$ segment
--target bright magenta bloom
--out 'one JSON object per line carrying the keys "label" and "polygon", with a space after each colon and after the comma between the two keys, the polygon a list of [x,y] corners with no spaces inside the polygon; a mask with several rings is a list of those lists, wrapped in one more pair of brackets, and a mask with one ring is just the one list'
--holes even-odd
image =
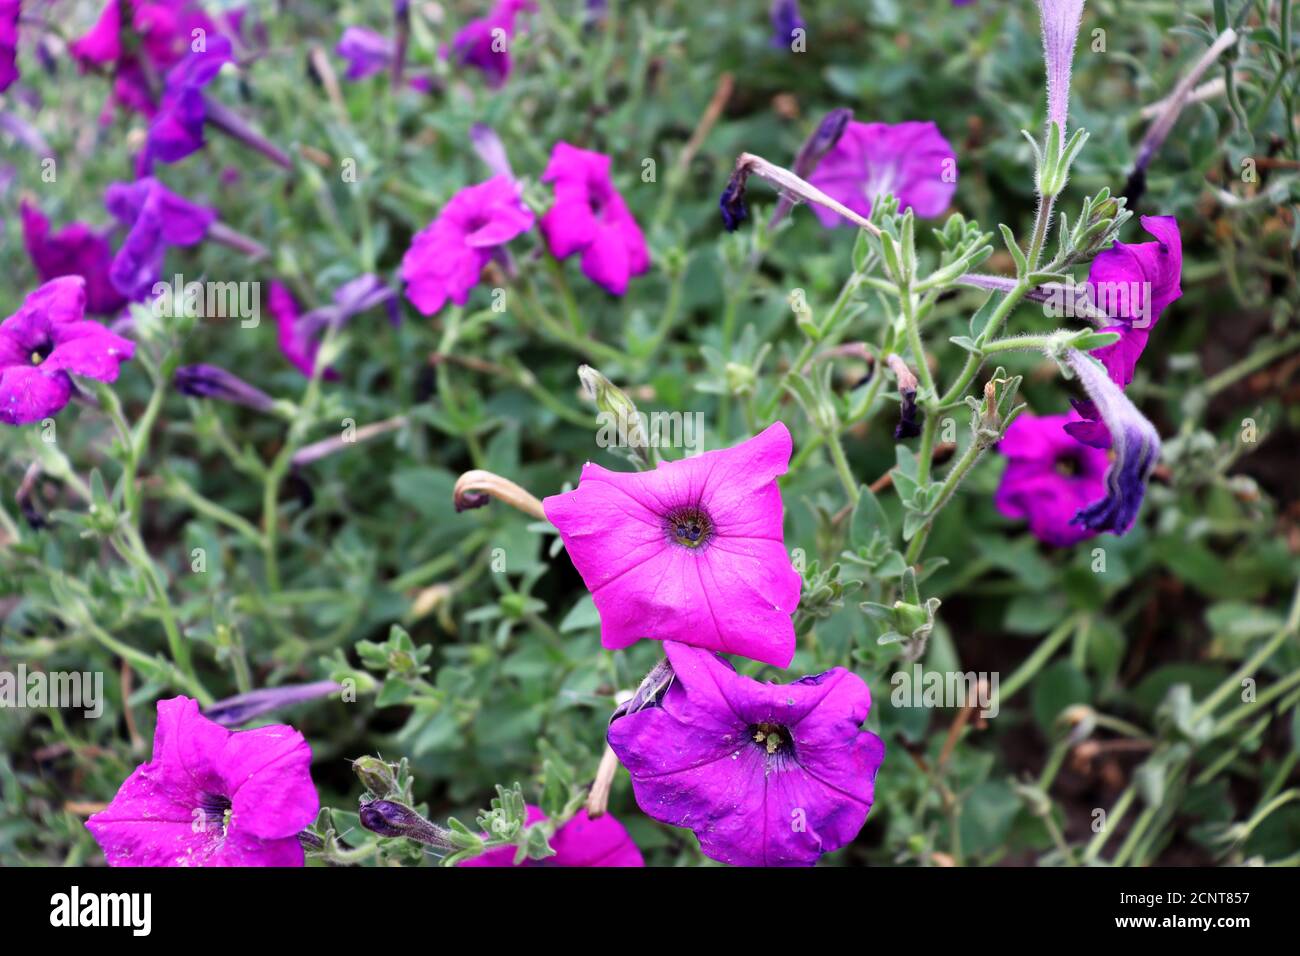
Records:
{"label": "bright magenta bloom", "polygon": [[[530,867],[644,867],[644,862],[640,851],[621,824],[608,813],[592,821],[583,809],[558,830],[550,842],[555,855],[544,860],[526,860],[519,865]],[[517,850],[512,847],[504,847],[461,862],[458,866],[473,867],[512,867]],[[546,818],[540,807],[528,805],[525,821],[529,826]]]}
{"label": "bright magenta bloom", "polygon": [[642,232],[610,178],[610,156],[581,149],[564,142],[557,142],[540,181],[554,184],[555,202],[541,220],[541,227],[553,255],[560,260],[582,252],[582,271],[590,279],[614,295],[625,294],[630,276],[640,275],[649,269],[650,258]]}
{"label": "bright magenta bloom", "polygon": [[0,0],[0,92],[4,92],[20,75],[16,65],[16,53],[18,37],[18,25],[21,4],[19,0]]}
{"label": "bright magenta bloom", "polygon": [[108,273],[114,255],[106,234],[82,222],[72,222],[51,235],[49,220],[38,207],[24,199],[20,204],[20,214],[26,248],[41,279],[47,281],[61,276],[80,275],[86,282],[87,310],[93,314],[108,315],[118,312],[126,303],[126,299],[112,284]]}
{"label": "bright magenta bloom", "polygon": [[[853,211],[868,218],[875,196],[888,193],[898,198],[900,211],[912,208],[918,217],[936,217],[946,210],[956,190],[957,170],[955,153],[934,122],[911,121],[894,125],[851,121],[834,147],[820,161],[808,181]],[[812,210],[828,229],[848,222],[834,212],[814,203]]]}
{"label": "bright magenta bloom", "polygon": [[1026,412],[1015,418],[997,449],[1009,460],[995,496],[996,508],[1006,517],[1027,519],[1030,532],[1041,541],[1057,546],[1068,546],[1095,535],[1096,531],[1074,520],[1080,512],[1105,498],[1107,493],[1106,481],[1109,458],[1107,452],[1075,440],[1062,426],[1080,423],[1078,415],[1036,416]]}
{"label": "bright magenta bloom", "polygon": [[454,37],[452,43],[452,54],[460,62],[483,71],[491,86],[498,87],[506,81],[511,70],[510,43],[516,31],[518,14],[536,10],[535,0],[498,0],[486,16],[469,21]]}
{"label": "bright magenta bloom", "polygon": [[762,683],[740,675],[714,653],[667,641],[664,647],[675,677],[666,689],[637,709],[616,712],[608,731],[608,742],[630,773],[638,806],[655,820],[693,829],[706,856],[724,863],[753,866],[812,865],[824,854],[849,844],[862,828],[874,798],[874,780],[886,753],[882,739],[860,728],[870,709],[870,690],[860,677],[840,667],[787,684]]}
{"label": "bright magenta bloom", "polygon": [[86,297],[84,280],[79,276],[65,276],[46,283],[27,296],[18,311],[0,323],[0,421],[13,426],[37,422],[60,411],[72,397],[73,385],[69,373],[107,382],[117,379],[120,363],[133,357],[134,344],[94,321],[85,319]]}
{"label": "bright magenta bloom", "polygon": [[783,506],[776,478],[787,470],[793,443],[784,424],[777,422],[755,437],[735,447],[667,463],[648,473],[620,473],[589,463],[584,466],[577,490],[545,499],[545,515],[556,526],[600,613],[603,646],[614,649],[626,647],[643,638],[669,640],[745,656],[778,667],[787,667],[794,656],[795,638],[791,617],[800,599],[801,577],[793,567],[783,544]]}
{"label": "bright magenta bloom", "polygon": [[459,305],[465,304],[485,265],[504,244],[532,227],[534,215],[522,202],[517,184],[508,177],[499,175],[482,183],[461,189],[443,208],[435,219],[415,236],[402,261],[401,276],[406,283],[406,295],[422,314],[431,315],[440,310],[448,299]]}
{"label": "bright magenta bloom", "polygon": [[107,809],[90,817],[86,825],[102,848],[110,866],[302,866],[305,856],[297,834],[313,822],[320,805],[310,774],[311,750],[303,736],[291,727],[275,725],[234,733],[201,715],[196,701],[183,697],[159,701],[152,761],[139,766],[125,781]]}

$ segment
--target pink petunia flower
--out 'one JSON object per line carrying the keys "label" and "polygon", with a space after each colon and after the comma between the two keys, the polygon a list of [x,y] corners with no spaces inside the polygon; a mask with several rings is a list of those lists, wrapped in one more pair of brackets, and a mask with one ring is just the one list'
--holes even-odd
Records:
{"label": "pink petunia flower", "polygon": [[[519,865],[530,867],[644,867],[644,861],[640,851],[620,822],[607,814],[592,820],[584,809],[557,830],[550,843],[555,855],[543,860],[525,860]],[[460,862],[462,867],[507,867],[515,865],[516,847],[503,847]],[[525,824],[531,825],[547,818],[540,808],[528,804]]]}
{"label": "pink petunia flower", "polygon": [[448,299],[458,305],[464,305],[487,263],[504,244],[532,227],[535,217],[521,200],[518,185],[506,176],[498,175],[482,183],[462,189],[451,198],[431,223],[415,235],[402,261],[401,276],[406,284],[406,296],[423,315],[431,315],[440,310]]}
{"label": "pink petunia flower", "polygon": [[37,422],[60,411],[72,397],[73,385],[69,373],[107,382],[117,379],[120,363],[133,357],[134,344],[98,323],[84,318],[86,303],[85,281],[79,276],[65,276],[47,282],[27,296],[19,310],[0,323],[0,421],[13,426]]}
{"label": "pink petunia flower", "polygon": [[[952,147],[933,122],[910,121],[894,125],[851,121],[833,148],[823,156],[808,181],[854,212],[869,218],[874,197],[887,192],[898,199],[900,211],[910,208],[920,217],[936,217],[946,210],[956,190],[956,158]],[[833,211],[814,204],[813,211],[828,229],[848,221]]]}
{"label": "pink petunia flower", "polygon": [[663,464],[648,473],[618,473],[590,463],[584,466],[577,490],[544,499],[545,515],[558,530],[600,613],[603,646],[614,649],[626,647],[643,638],[679,642],[741,655],[779,667],[789,666],[795,651],[795,635],[791,619],[800,599],[801,577],[793,567],[783,543],[783,506],[776,478],[787,470],[793,442],[784,424],[779,422],[737,446]]}
{"label": "pink petunia flower", "polygon": [[[316,355],[319,349],[319,342],[303,322],[298,305],[289,289],[278,281],[271,281],[266,308],[276,320],[279,347],[284,357],[306,377],[311,378],[315,365]],[[332,368],[325,368],[321,377],[328,380],[338,379],[338,372]]]}
{"label": "pink petunia flower", "polygon": [[1105,451],[1080,442],[1062,429],[1080,421],[1077,415],[1036,416],[1026,412],[1014,419],[997,449],[1008,461],[994,499],[998,511],[1009,518],[1028,519],[1030,532],[1038,539],[1054,546],[1065,547],[1094,536],[1096,531],[1074,521],[1079,512],[1105,498],[1109,456]]}
{"label": "pink petunia flower", "polygon": [[152,760],[139,766],[121,786],[108,808],[90,817],[86,825],[100,845],[110,866],[302,866],[305,859],[297,834],[313,822],[320,805],[310,774],[311,750],[301,733],[284,724],[233,732],[201,715],[196,701],[182,696],[159,702]]}
{"label": "pink petunia flower", "polygon": [[127,301],[112,284],[108,273],[114,253],[105,234],[82,222],[72,222],[51,235],[49,220],[37,206],[23,199],[20,205],[20,214],[26,248],[41,279],[47,281],[61,276],[78,275],[86,281],[87,311],[100,316],[117,313]]}
{"label": "pink petunia flower", "polygon": [[873,802],[875,778],[886,754],[882,739],[860,728],[870,709],[870,690],[860,677],[840,667],[787,684],[762,683],[740,675],[714,653],[668,641],[664,646],[674,679],[638,708],[616,711],[608,730],[608,742],[630,774],[638,806],[653,819],[694,830],[704,855],[727,864],[757,866],[813,865],[823,854],[847,845],[858,835]]}
{"label": "pink petunia flower", "polygon": [[553,255],[560,260],[582,252],[582,271],[590,279],[614,295],[624,295],[631,277],[645,273],[650,267],[650,258],[643,234],[619,193],[615,190],[610,175],[611,158],[607,155],[578,148],[562,141],[556,143],[541,181],[554,184],[555,202],[541,220],[541,228]]}

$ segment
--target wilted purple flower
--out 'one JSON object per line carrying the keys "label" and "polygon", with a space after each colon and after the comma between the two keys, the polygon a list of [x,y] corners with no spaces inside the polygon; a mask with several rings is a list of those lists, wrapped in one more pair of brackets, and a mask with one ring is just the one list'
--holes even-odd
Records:
{"label": "wilted purple flower", "polygon": [[1099,419],[1109,429],[1112,459],[1105,478],[1106,496],[1078,513],[1075,521],[1094,531],[1124,535],[1132,526],[1145,494],[1147,482],[1159,458],[1161,446],[1159,437],[1154,427],[1138,410],[1095,360],[1072,349],[1067,356],[1068,363],[1078,376]]}
{"label": "wilted purple flower", "polygon": [[[945,212],[956,189],[957,172],[956,158],[951,146],[933,122],[911,121],[893,125],[850,121],[835,146],[824,155],[808,179],[810,183],[858,214],[869,217],[875,196],[889,192],[898,199],[900,210],[913,209],[917,216],[932,217]],[[820,206],[814,206],[814,211],[825,227],[832,228],[845,222],[841,216]]]}
{"label": "wilted purple flower", "polygon": [[806,24],[801,15],[797,0],[772,0],[770,8],[770,16],[773,32],[771,43],[774,48],[790,49],[794,37],[797,31],[806,29]]}
{"label": "wilted purple flower", "polygon": [[274,408],[275,400],[265,393],[224,369],[207,363],[178,367],[174,373],[173,384],[180,393],[191,397],[216,399],[246,406],[262,412],[269,412]]}
{"label": "wilted purple flower", "polygon": [[533,213],[522,202],[518,185],[506,176],[495,176],[485,182],[461,189],[450,199],[432,222],[413,237],[411,245],[403,257],[401,275],[406,284],[406,296],[423,315],[432,315],[441,309],[448,299],[458,305],[465,304],[485,265],[506,242],[531,228],[534,221]]}
{"label": "wilted purple flower", "polygon": [[110,315],[120,310],[127,301],[110,282],[109,269],[113,256],[109,241],[103,233],[82,222],[73,222],[51,235],[49,221],[34,203],[22,200],[20,210],[25,246],[42,281],[70,275],[81,276],[85,281],[88,312],[99,315]]}
{"label": "wilted purple flower", "polygon": [[133,357],[135,345],[96,322],[85,319],[85,282],[80,276],[66,276],[50,280],[28,295],[19,310],[0,323],[0,421],[10,425],[21,425],[39,421],[60,411],[71,398],[73,386],[69,373],[106,382],[117,380],[120,363]]}
{"label": "wilted purple flower", "polygon": [[890,354],[886,361],[896,378],[900,397],[900,418],[893,434],[896,440],[920,436],[921,432],[921,425],[917,418],[916,394],[919,380],[898,354]]}
{"label": "wilted purple flower", "polygon": [[1063,142],[1067,127],[1072,63],[1085,0],[1037,0],[1040,12],[1047,84],[1047,122],[1055,124],[1059,127]]}
{"label": "wilted purple flower", "polygon": [[109,866],[303,866],[305,856],[297,834],[314,821],[320,801],[310,775],[311,751],[302,734],[285,724],[232,732],[201,715],[196,701],[180,697],[159,701],[152,759],[138,767],[123,784],[107,808],[91,816],[85,825],[103,849]]}
{"label": "wilted purple flower", "polygon": [[641,229],[613,184],[610,173],[611,159],[608,155],[578,148],[562,141],[556,143],[540,181],[554,185],[555,201],[541,221],[540,226],[552,253],[558,260],[582,252],[582,270],[587,277],[614,295],[624,295],[630,278],[649,270],[650,256]]}
{"label": "wilted purple flower", "polygon": [[[840,140],[852,119],[852,110],[845,108],[837,108],[828,113],[804,142],[796,156],[793,169],[795,175],[806,180],[810,177],[826,153],[833,149]],[[774,226],[782,220],[794,205],[794,199],[783,192],[769,222],[769,227]],[[723,209],[725,225],[728,220],[728,206],[734,209],[734,198],[730,200],[724,195]],[[728,231],[734,231],[735,225],[728,225]]]}
{"label": "wilted purple flower", "polygon": [[535,0],[498,0],[487,16],[469,21],[454,37],[452,43],[452,55],[460,62],[480,69],[487,77],[490,85],[499,87],[508,78],[511,67],[509,44],[515,33],[518,13],[536,10]]}
{"label": "wilted purple flower", "polygon": [[869,687],[856,675],[840,667],[787,684],[762,683],[740,675],[712,651],[667,641],[664,648],[675,676],[639,710],[616,713],[608,729],[608,742],[630,773],[638,806],[655,820],[694,830],[704,854],[725,864],[774,866],[812,865],[825,853],[849,844],[861,830],[873,801],[874,780],[885,755],[882,739],[860,728],[870,709]]}
{"label": "wilted purple flower", "polygon": [[130,229],[110,268],[110,278],[114,286],[131,301],[141,301],[149,294],[160,275],[167,246],[191,246],[203,240],[218,217],[215,210],[197,205],[170,191],[154,178],[147,177],[132,183],[112,183],[105,193],[105,206],[111,214]]}
{"label": "wilted purple flower", "polygon": [[470,138],[472,147],[494,176],[503,176],[511,180],[516,180],[504,145],[494,130],[485,124],[475,122],[470,130]]}
{"label": "wilted purple flower", "polygon": [[328,680],[305,684],[289,685],[261,689],[238,695],[218,701],[203,710],[204,716],[220,725],[230,728],[237,727],[274,710],[333,694],[341,690],[343,685]]}
{"label": "wilted purple flower", "polygon": [[16,56],[18,36],[18,24],[21,7],[21,0],[0,0],[0,92],[6,90],[20,75],[16,63]]}
{"label": "wilted purple flower", "polygon": [[1099,331],[1119,333],[1120,340],[1095,350],[1091,354],[1103,363],[1115,383],[1124,389],[1131,382],[1136,364],[1147,343],[1149,335],[1166,307],[1181,296],[1182,250],[1177,220],[1171,216],[1142,216],[1141,225],[1157,241],[1132,244],[1117,242],[1109,249],[1098,254],[1091,264],[1088,279],[1088,290],[1095,308],[1109,316],[1114,322]]}
{"label": "wilted purple flower", "polygon": [[1076,522],[1075,517],[1080,511],[1101,499],[1105,493],[1105,477],[1109,461],[1106,452],[1081,443],[1064,431],[1078,418],[1070,415],[1036,416],[1026,412],[1019,415],[1008,428],[997,449],[1008,461],[994,499],[997,510],[1007,517],[1027,520],[1030,532],[1038,539],[1054,546],[1064,547],[1093,536],[1096,532]]}
{"label": "wilted purple flower", "polygon": [[366,829],[387,838],[399,838],[403,837],[446,850],[453,850],[449,831],[437,826],[411,808],[399,802],[385,799],[376,799],[363,804],[359,812],[360,823]]}

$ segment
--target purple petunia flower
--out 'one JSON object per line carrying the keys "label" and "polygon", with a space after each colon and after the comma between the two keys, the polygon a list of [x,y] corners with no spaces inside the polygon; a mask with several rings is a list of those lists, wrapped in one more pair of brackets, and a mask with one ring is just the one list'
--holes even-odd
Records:
{"label": "purple petunia flower", "polygon": [[541,181],[554,184],[555,202],[539,223],[552,253],[558,260],[582,252],[582,270],[587,277],[614,295],[624,295],[631,276],[639,275],[649,270],[650,258],[643,234],[610,177],[611,158],[605,154],[581,149],[562,141],[556,143]]}
{"label": "purple petunia flower", "polygon": [[573,563],[591,592],[601,620],[602,645],[611,650],[626,647],[643,638],[675,641],[737,654],[779,667],[787,667],[794,656],[795,638],[791,617],[800,599],[802,581],[783,544],[783,506],[776,478],[787,471],[793,441],[783,422],[777,422],[755,437],[731,448],[662,464],[647,473],[618,473],[591,463],[584,465],[577,490],[544,499],[545,515],[558,530]]}
{"label": "purple petunia flower", "polygon": [[431,315],[440,310],[448,299],[458,305],[465,304],[485,265],[504,244],[532,227],[535,216],[522,202],[518,185],[506,176],[495,176],[485,182],[461,189],[446,204],[435,219],[415,236],[402,261],[401,276],[406,284],[406,296],[423,315]]}
{"label": "purple petunia flower", "polygon": [[[889,192],[898,199],[900,210],[912,209],[921,217],[936,217],[946,210],[956,190],[956,158],[951,146],[933,122],[910,121],[894,125],[851,121],[832,149],[823,156],[808,181],[853,211],[868,218],[875,196]],[[832,228],[846,222],[838,213],[815,205],[813,210],[825,227]]]}
{"label": "purple petunia flower", "polygon": [[19,17],[21,10],[21,0],[0,0],[0,92],[6,90],[20,75],[16,62]]}
{"label": "purple petunia flower", "polygon": [[732,865],[790,866],[814,864],[823,854],[847,845],[858,835],[873,802],[874,780],[886,752],[881,738],[860,728],[870,709],[870,690],[860,677],[840,667],[787,684],[762,683],[743,676],[710,651],[666,641],[665,650],[674,675],[669,685],[637,709],[617,711],[608,729],[608,742],[630,774],[638,806],[653,819],[694,830],[705,856]]}
{"label": "purple petunia flower", "polygon": [[105,192],[105,206],[111,214],[130,228],[111,265],[110,278],[114,286],[131,301],[143,301],[160,277],[167,246],[191,246],[203,240],[218,217],[215,210],[197,205],[170,191],[155,179],[148,177],[132,183],[112,183]]}
{"label": "purple petunia flower", "polygon": [[126,300],[113,285],[109,277],[109,269],[113,256],[109,241],[104,234],[81,222],[73,222],[51,235],[49,221],[37,206],[24,200],[19,206],[26,248],[38,273],[43,281],[69,275],[81,276],[86,282],[87,312],[98,315],[115,314],[126,304]]}
{"label": "purple petunia flower", "polygon": [[1131,244],[1118,242],[1095,257],[1089,269],[1088,290],[1094,306],[1116,321],[1100,331],[1119,333],[1119,341],[1091,352],[1106,368],[1114,382],[1123,389],[1131,382],[1136,364],[1147,343],[1149,335],[1166,307],[1181,296],[1182,249],[1178,224],[1173,216],[1142,216],[1141,225],[1157,241]]}
{"label": "purple petunia flower", "polygon": [[336,54],[348,62],[345,80],[358,81],[385,71],[391,64],[396,49],[392,39],[370,29],[357,26],[348,26],[343,32],[335,49]]}
{"label": "purple petunia flower", "polygon": [[460,63],[474,67],[485,73],[490,86],[500,86],[507,80],[511,69],[509,46],[517,27],[517,16],[523,12],[531,12],[537,8],[533,0],[498,0],[486,17],[471,20],[453,37],[451,54]]}
{"label": "purple petunia flower", "polygon": [[[614,818],[607,814],[591,820],[584,809],[557,830],[549,842],[556,854],[543,860],[526,859],[519,865],[531,867],[643,867],[644,861],[640,851],[623,826]],[[513,847],[503,847],[460,862],[461,867],[513,867],[517,850]],[[526,825],[531,825],[547,818],[539,807],[527,805]]]}
{"label": "purple petunia flower", "polygon": [[797,0],[772,0],[769,13],[773,32],[770,45],[779,49],[790,49],[797,30],[806,30],[806,24],[801,14]]}
{"label": "purple petunia flower", "polygon": [[314,820],[320,806],[310,773],[311,749],[300,732],[282,724],[234,733],[201,715],[196,701],[180,696],[157,702],[157,725],[151,762],[140,765],[124,782],[107,809],[91,816],[85,824],[103,849],[109,866],[302,866],[305,856],[297,834]]}
{"label": "purple petunia flower", "polygon": [[0,324],[0,421],[10,425],[21,425],[39,421],[60,411],[72,397],[73,385],[69,373],[107,382],[116,380],[121,362],[132,358],[135,345],[96,322],[84,318],[86,299],[84,280],[78,276],[66,276],[48,281],[26,297],[20,309]]}
{"label": "purple petunia flower", "polygon": [[1070,423],[1077,423],[1077,416],[1065,415],[1037,416],[1023,412],[1011,423],[997,449],[1008,461],[993,501],[998,511],[1007,517],[1028,520],[1030,532],[1038,539],[1054,546],[1070,546],[1097,533],[1075,522],[1075,515],[1104,497],[1109,455],[1104,451],[1081,443],[1067,433]]}
{"label": "purple petunia flower", "polygon": [[231,41],[223,36],[214,36],[205,43],[202,49],[193,51],[169,71],[161,103],[150,125],[145,146],[138,163],[138,174],[149,175],[154,161],[175,163],[204,147],[203,127],[208,117],[208,106],[202,89],[215,78],[225,64],[233,61]]}
{"label": "purple petunia flower", "polygon": [[[273,280],[269,287],[267,309],[276,320],[278,332],[278,344],[283,355],[306,377],[312,377],[319,345],[314,335],[310,335],[302,322],[299,307],[287,287]],[[321,375],[326,380],[338,379],[337,371],[327,367]]]}
{"label": "purple petunia flower", "polygon": [[[1075,520],[1089,529],[1123,535],[1132,527],[1145,494],[1147,482],[1160,456],[1161,444],[1155,428],[1138,410],[1095,360],[1080,352],[1071,349],[1066,360],[1078,376],[1088,396],[1087,411],[1098,419],[1109,431],[1112,459],[1105,478],[1105,497],[1079,512]],[[1068,425],[1066,430],[1079,437]]]}
{"label": "purple petunia flower", "polygon": [[237,727],[274,710],[333,694],[342,690],[342,684],[327,680],[303,684],[293,684],[255,690],[218,701],[203,710],[204,716],[223,726],[230,728]]}

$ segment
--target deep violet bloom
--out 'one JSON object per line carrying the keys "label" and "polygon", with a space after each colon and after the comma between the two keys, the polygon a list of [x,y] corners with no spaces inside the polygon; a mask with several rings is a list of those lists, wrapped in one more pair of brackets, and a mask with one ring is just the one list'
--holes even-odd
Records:
{"label": "deep violet bloom", "polygon": [[395,46],[392,39],[370,29],[357,26],[348,26],[343,32],[335,49],[336,54],[348,62],[345,80],[358,81],[382,72],[389,68],[395,52]]}
{"label": "deep violet bloom", "polygon": [[0,92],[6,90],[20,75],[16,63],[16,58],[18,35],[18,26],[21,4],[20,0],[0,0]]}
{"label": "deep violet bloom", "polygon": [[773,32],[771,43],[774,48],[790,49],[797,30],[806,30],[806,24],[801,14],[797,0],[772,0],[770,8],[770,16]]}
{"label": "deep violet bloom", "polygon": [[546,498],[542,505],[592,595],[600,615],[603,647],[624,648],[643,638],[672,641],[738,654],[778,667],[787,667],[794,656],[795,638],[791,617],[799,602],[802,581],[785,550],[783,539],[783,506],[776,478],[786,472],[793,443],[784,423],[776,422],[757,436],[731,448],[660,464],[654,471],[621,474],[587,462],[576,490]]}
{"label": "deep violet bloom", "polygon": [[81,276],[85,281],[88,313],[99,315],[109,315],[118,312],[127,302],[110,281],[109,269],[113,256],[111,246],[105,234],[84,223],[74,221],[51,235],[49,219],[33,204],[25,200],[20,203],[20,214],[26,248],[38,273],[43,281],[69,275]]}
{"label": "deep violet bloom", "polygon": [[533,11],[537,8],[533,0],[499,0],[485,17],[472,19],[453,37],[451,53],[461,63],[482,70],[491,86],[500,86],[507,80],[511,69],[509,46],[517,27],[517,18],[520,13]]}
{"label": "deep violet bloom", "polygon": [[630,774],[638,806],[655,820],[693,830],[706,856],[732,865],[789,866],[814,864],[823,854],[845,846],[857,836],[873,803],[875,778],[886,752],[881,738],[860,728],[870,709],[870,692],[862,678],[840,667],[787,684],[764,683],[742,676],[713,652],[668,641],[663,645],[674,674],[671,683],[635,710],[617,711],[608,729],[608,742]]}
{"label": "deep violet bloom", "polygon": [[643,234],[621,196],[615,189],[610,176],[611,158],[605,154],[581,149],[562,141],[556,143],[541,181],[554,184],[555,202],[539,223],[551,252],[558,260],[582,252],[581,269],[589,279],[616,296],[625,294],[630,277],[642,274],[650,268],[650,258]]}
{"label": "deep violet bloom", "polygon": [[1037,0],[1040,12],[1047,85],[1047,124],[1057,124],[1064,142],[1067,127],[1072,63],[1085,0]]}
{"label": "deep violet bloom", "polygon": [[413,237],[412,244],[403,257],[400,275],[406,284],[406,296],[423,315],[431,315],[440,310],[448,299],[458,305],[465,304],[485,265],[504,244],[532,227],[535,216],[522,202],[518,185],[507,177],[498,175],[480,184],[463,188],[450,199],[432,222]]}
{"label": "deep violet bloom", "polygon": [[1078,376],[1088,396],[1087,411],[1097,417],[1110,432],[1111,462],[1105,477],[1105,497],[1079,512],[1075,520],[1091,530],[1123,535],[1132,527],[1145,494],[1147,482],[1160,456],[1161,444],[1155,428],[1138,410],[1095,360],[1075,349],[1067,353],[1067,361]]}
{"label": "deep violet bloom", "polygon": [[1088,279],[1088,290],[1095,307],[1115,321],[1100,331],[1119,333],[1120,340],[1089,353],[1103,363],[1114,382],[1123,389],[1130,384],[1136,364],[1147,343],[1149,335],[1166,307],[1181,296],[1182,249],[1178,224],[1173,216],[1142,216],[1141,225],[1157,241],[1130,244],[1119,242],[1096,256],[1091,264]]}
{"label": "deep violet bloom", "polygon": [[[911,121],[893,125],[850,121],[836,144],[821,159],[808,181],[850,209],[865,217],[869,217],[874,197],[887,192],[898,198],[900,210],[912,209],[920,217],[936,217],[946,210],[956,189],[957,170],[955,153],[934,122]],[[815,204],[813,210],[825,227],[832,228],[845,222],[839,214]]]}
{"label": "deep violet bloom", "polygon": [[132,301],[143,301],[160,277],[167,246],[191,246],[203,240],[218,216],[215,210],[195,204],[172,192],[155,179],[148,177],[132,183],[113,183],[106,189],[105,204],[110,214],[130,228],[111,265],[110,278],[114,286]]}
{"label": "deep violet bloom", "polygon": [[998,511],[1007,517],[1027,520],[1030,532],[1038,539],[1054,546],[1070,546],[1097,533],[1073,520],[1079,512],[1106,496],[1105,478],[1110,458],[1105,451],[1080,443],[1062,428],[1079,419],[1071,415],[1036,416],[1025,412],[1012,421],[997,449],[1008,461],[994,499]]}
{"label": "deep violet bloom", "polygon": [[311,749],[300,732],[284,724],[233,732],[201,715],[197,702],[183,696],[159,701],[152,759],[132,772],[107,808],[89,818],[86,825],[100,845],[110,866],[302,866],[305,858],[297,833],[312,823],[320,806],[310,773]]}
{"label": "deep violet bloom", "polygon": [[[559,828],[549,843],[556,854],[543,860],[526,859],[519,865],[531,867],[643,867],[644,862],[640,851],[621,823],[607,814],[591,820],[584,809]],[[513,867],[517,850],[513,847],[503,847],[460,862],[459,867]],[[539,807],[527,805],[526,824],[530,826],[547,818]]]}
{"label": "deep violet bloom", "polygon": [[190,397],[215,399],[245,406],[263,412],[269,412],[274,408],[275,399],[225,369],[208,363],[177,367],[173,377],[173,384],[180,393]]}
{"label": "deep violet bloom", "polygon": [[86,299],[84,280],[78,276],[67,276],[48,281],[27,296],[19,310],[0,323],[0,421],[12,426],[37,422],[60,411],[72,397],[73,385],[69,373],[106,382],[116,381],[121,362],[132,358],[135,345],[96,322],[84,318]]}
{"label": "deep violet bloom", "polygon": [[145,176],[150,172],[154,161],[174,163],[201,149],[205,143],[203,129],[208,117],[208,106],[202,89],[215,78],[225,64],[234,60],[230,39],[218,35],[208,39],[201,50],[191,52],[168,72],[162,100],[149,128],[146,143],[139,161],[138,171]]}

